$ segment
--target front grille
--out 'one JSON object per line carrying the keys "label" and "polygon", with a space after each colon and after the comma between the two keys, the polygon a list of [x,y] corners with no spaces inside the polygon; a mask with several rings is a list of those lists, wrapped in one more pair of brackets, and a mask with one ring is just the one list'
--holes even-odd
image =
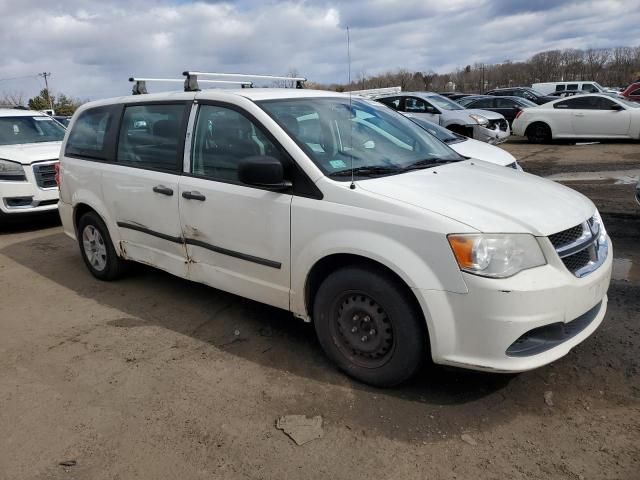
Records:
{"label": "front grille", "polygon": [[583,224],[581,224],[566,230],[549,236],[549,239],[555,248],[558,249],[566,246],[574,242],[580,238],[583,234]]}
{"label": "front grille", "polygon": [[489,120],[488,128],[494,130],[498,128],[502,131],[507,131],[508,129],[508,122],[504,119],[499,119],[495,120]]}
{"label": "front grille", "polygon": [[46,188],[54,188],[57,186],[56,181],[56,177],[55,166],[58,162],[53,162],[55,163],[37,164],[33,165],[34,174],[38,187],[45,189]]}
{"label": "front grille", "polygon": [[590,251],[593,247],[590,247],[575,254],[562,258],[563,263],[569,271],[573,273],[586,266],[587,266],[592,259],[592,255]]}
{"label": "front grille", "polygon": [[608,247],[606,241],[602,240],[600,233],[600,225],[593,216],[579,225],[557,233],[553,234],[548,237],[565,267],[573,274],[577,277],[582,277],[590,273],[599,267],[604,261],[608,253]]}

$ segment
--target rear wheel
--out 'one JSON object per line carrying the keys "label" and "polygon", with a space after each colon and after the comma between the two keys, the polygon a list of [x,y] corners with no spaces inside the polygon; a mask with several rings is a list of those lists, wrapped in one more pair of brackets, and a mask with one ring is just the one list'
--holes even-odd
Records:
{"label": "rear wheel", "polygon": [[107,227],[99,216],[94,212],[88,212],[81,217],[78,223],[78,239],[79,245],[84,262],[92,274],[97,278],[101,280],[113,280],[121,276],[125,268],[125,261],[118,257],[110,237]]}
{"label": "rear wheel", "polygon": [[412,377],[420,368],[428,353],[424,322],[421,313],[407,292],[392,277],[368,268],[354,266],[341,269],[329,275],[319,287],[314,304],[314,323],[318,338],[325,352],[339,368],[354,378],[368,384],[380,387],[394,386]]}
{"label": "rear wheel", "polygon": [[531,143],[541,144],[550,142],[552,138],[552,133],[550,127],[544,123],[538,122],[529,126],[526,133],[529,141]]}

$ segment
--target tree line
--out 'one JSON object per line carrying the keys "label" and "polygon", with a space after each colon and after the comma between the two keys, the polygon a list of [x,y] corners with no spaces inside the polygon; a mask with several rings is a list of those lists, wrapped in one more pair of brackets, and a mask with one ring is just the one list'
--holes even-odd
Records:
{"label": "tree line", "polygon": [[369,75],[361,71],[350,84],[314,85],[318,87],[339,91],[357,90],[400,86],[403,90],[432,91],[442,91],[483,92],[495,88],[514,86],[530,86],[534,83],[542,82],[584,80],[596,81],[604,86],[621,88],[640,78],[640,46],[582,50],[578,49],[551,50],[537,53],[525,61],[516,62],[508,60],[497,64],[485,64],[477,63],[460,68],[453,72],[438,74],[431,70],[413,72],[406,69],[401,69],[377,75]]}
{"label": "tree line", "polygon": [[27,106],[30,110],[49,110],[52,105],[56,115],[67,116],[71,116],[80,105],[85,102],[78,99],[70,97],[64,94],[53,95],[46,89],[42,89],[39,94],[25,101],[23,94],[19,93],[7,93],[0,95],[0,106]]}

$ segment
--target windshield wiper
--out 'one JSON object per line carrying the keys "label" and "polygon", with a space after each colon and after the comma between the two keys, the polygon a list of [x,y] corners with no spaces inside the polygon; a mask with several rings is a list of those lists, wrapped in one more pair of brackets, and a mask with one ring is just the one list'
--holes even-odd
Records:
{"label": "windshield wiper", "polygon": [[430,168],[441,165],[456,162],[460,160],[454,159],[432,158],[427,159],[419,160],[407,166],[403,167],[403,171],[415,170],[420,169]]}
{"label": "windshield wiper", "polygon": [[330,173],[328,176],[332,177],[336,177],[351,176],[353,171],[353,175],[358,176],[370,176],[390,174],[400,172],[405,169],[394,166],[361,166],[352,169],[348,169]]}

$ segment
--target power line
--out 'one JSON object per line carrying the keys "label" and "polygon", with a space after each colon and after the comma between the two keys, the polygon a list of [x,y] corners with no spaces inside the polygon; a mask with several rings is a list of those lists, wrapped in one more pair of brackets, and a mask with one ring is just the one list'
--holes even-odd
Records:
{"label": "power line", "polygon": [[24,76],[10,77],[4,78],[0,78],[0,81],[7,81],[20,79],[31,78],[36,78],[39,76],[37,75],[26,75]]}

